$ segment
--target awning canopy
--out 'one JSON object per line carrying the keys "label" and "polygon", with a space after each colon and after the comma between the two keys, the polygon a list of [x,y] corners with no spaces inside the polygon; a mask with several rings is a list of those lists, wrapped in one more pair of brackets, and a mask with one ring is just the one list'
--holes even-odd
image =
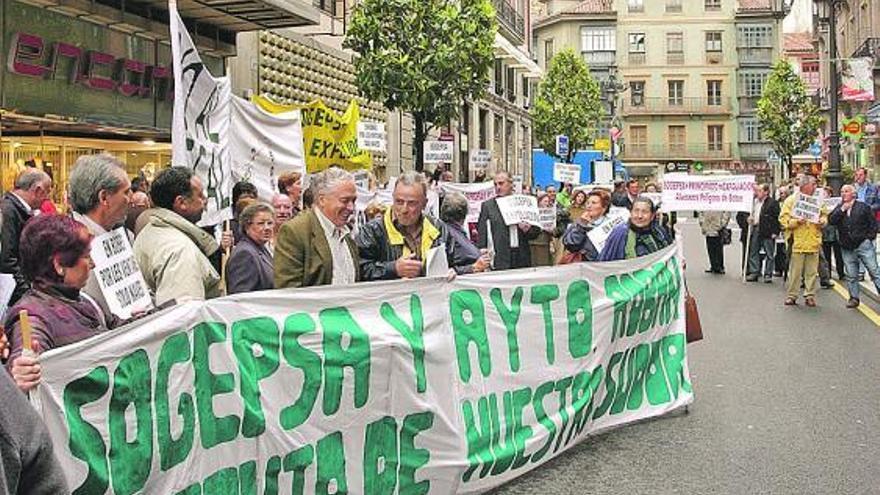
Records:
{"label": "awning canopy", "polygon": [[543,70],[525,53],[510,42],[507,38],[496,32],[494,46],[497,57],[510,60],[509,66],[515,69],[522,71],[524,76],[531,79],[537,79],[543,76]]}

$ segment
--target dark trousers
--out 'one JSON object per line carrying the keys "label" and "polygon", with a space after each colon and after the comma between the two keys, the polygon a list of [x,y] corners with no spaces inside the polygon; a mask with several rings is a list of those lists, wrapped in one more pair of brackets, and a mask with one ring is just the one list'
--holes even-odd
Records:
{"label": "dark trousers", "polygon": [[706,243],[707,251],[710,263],[710,268],[712,271],[719,272],[724,271],[724,263],[723,244],[720,236],[713,236],[715,237],[706,236]]}
{"label": "dark trousers", "polygon": [[844,267],[845,265],[843,259],[842,250],[838,242],[823,242],[822,246],[824,257],[829,266],[828,274],[830,279],[831,268],[830,267],[831,260],[833,254],[835,268],[839,280],[843,281],[845,277]]}

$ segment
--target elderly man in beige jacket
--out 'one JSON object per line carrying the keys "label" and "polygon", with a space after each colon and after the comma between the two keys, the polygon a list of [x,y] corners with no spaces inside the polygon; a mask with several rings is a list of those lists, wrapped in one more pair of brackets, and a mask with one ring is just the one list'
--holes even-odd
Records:
{"label": "elderly man in beige jacket", "polygon": [[730,212],[705,211],[707,212],[701,212],[699,221],[702,232],[706,239],[706,245],[710,264],[710,268],[705,271],[708,273],[721,274],[725,274],[723,246],[724,248],[724,234],[723,229],[726,229],[731,217]]}

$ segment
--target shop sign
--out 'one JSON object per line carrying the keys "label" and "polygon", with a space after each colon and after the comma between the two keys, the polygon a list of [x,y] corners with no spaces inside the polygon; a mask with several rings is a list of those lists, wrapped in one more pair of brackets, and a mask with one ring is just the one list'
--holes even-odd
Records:
{"label": "shop sign", "polygon": [[43,79],[66,79],[69,84],[81,84],[91,89],[101,91],[115,91],[127,97],[149,98],[155,95],[159,100],[169,100],[173,99],[171,68],[156,65],[150,65],[144,62],[94,50],[88,50],[69,43],[61,42],[48,42],[39,36],[26,33],[17,33],[12,37],[7,60],[7,67],[10,72],[19,75]]}

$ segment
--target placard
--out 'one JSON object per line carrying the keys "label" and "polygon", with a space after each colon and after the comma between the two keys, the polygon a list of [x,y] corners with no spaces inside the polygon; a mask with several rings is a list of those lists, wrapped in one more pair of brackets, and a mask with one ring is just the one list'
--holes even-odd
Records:
{"label": "placard", "polygon": [[496,193],[493,182],[473,183],[458,183],[440,182],[441,189],[444,193],[455,192],[463,194],[468,202],[468,212],[466,220],[467,223],[474,223],[478,221],[480,212],[483,202],[495,197]]}
{"label": "placard", "polygon": [[491,164],[492,157],[492,153],[490,150],[481,149],[475,150],[470,153],[469,162],[471,168],[475,170],[482,170],[486,168]]}
{"label": "placard", "polygon": [[543,231],[551,232],[556,229],[557,219],[557,211],[555,205],[550,207],[542,208],[538,209],[539,216],[538,225]]}
{"label": "placard", "polygon": [[133,255],[133,251],[124,228],[121,227],[94,238],[91,245],[91,256],[95,265],[93,270],[111,313],[123,319],[130,319],[133,312],[149,310],[153,307],[148,288]]}
{"label": "placard", "polygon": [[363,150],[382,152],[386,152],[387,148],[387,135],[384,123],[379,122],[361,121],[357,123],[357,129],[358,147]]}
{"label": "placard", "polygon": [[733,211],[752,212],[755,180],[754,175],[693,175],[681,173],[666,173],[664,177],[664,183],[661,197],[662,211],[668,212],[677,211]]}
{"label": "placard", "polygon": [[451,163],[454,158],[454,141],[425,141],[423,151],[424,163]]}
{"label": "placard", "polygon": [[496,200],[506,225],[516,225],[520,223],[528,223],[534,225],[540,225],[537,198],[529,195],[511,195],[498,198]]}
{"label": "placard", "polygon": [[614,228],[623,223],[628,222],[630,215],[629,209],[617,207],[612,207],[603,222],[588,232],[588,237],[598,252],[601,252],[605,245],[610,234]]}
{"label": "placard", "polygon": [[791,213],[791,217],[805,220],[811,223],[818,223],[821,217],[821,213],[823,202],[823,200],[817,196],[809,196],[799,192]]}
{"label": "placard", "polygon": [[554,170],[553,179],[558,182],[580,184],[581,178],[581,166],[577,164],[570,164],[557,162],[554,166]]}

